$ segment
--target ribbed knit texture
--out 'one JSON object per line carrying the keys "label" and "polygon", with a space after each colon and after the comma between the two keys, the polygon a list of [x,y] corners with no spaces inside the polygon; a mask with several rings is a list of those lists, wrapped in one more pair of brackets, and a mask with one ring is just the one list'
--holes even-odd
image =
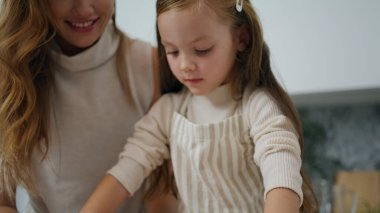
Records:
{"label": "ribbed knit texture", "polygon": [[[118,176],[119,171],[127,171],[131,174],[145,177],[155,168],[162,163],[163,159],[171,157],[175,176],[181,198],[181,212],[262,212],[266,193],[275,188],[281,187],[290,189],[296,192],[302,200],[303,196],[301,188],[302,180],[300,173],[301,162],[299,145],[297,135],[290,120],[283,115],[273,100],[262,90],[253,91],[247,90],[244,95],[243,103],[234,101],[230,95],[228,85],[218,88],[207,96],[192,96],[185,90],[178,94],[165,95],[156,103],[148,114],[136,124],[136,131],[121,154],[119,161],[109,172],[120,180],[126,189],[133,193],[139,183],[123,180],[124,175]],[[139,164],[144,171],[137,175],[140,169],[134,169]],[[171,154],[167,147],[170,143]]]}
{"label": "ribbed knit texture", "polygon": [[[116,70],[116,50],[119,44],[119,38],[110,24],[98,42],[93,46],[80,54],[70,57],[66,56],[55,50],[51,52],[54,60],[53,69],[54,84],[51,92],[50,131],[50,143],[49,152],[46,159],[41,162],[41,155],[37,151],[34,155],[33,167],[36,183],[40,193],[38,197],[32,198],[32,205],[41,213],[49,212],[56,213],[78,212],[109,168],[117,162],[118,156],[127,138],[131,136],[135,122],[139,120],[149,108],[153,98],[153,84],[151,54],[151,45],[134,39],[127,48],[128,71],[131,88],[134,98],[127,98],[121,86]],[[119,212],[138,212],[141,207],[141,193],[137,193],[134,199],[129,199]]]}

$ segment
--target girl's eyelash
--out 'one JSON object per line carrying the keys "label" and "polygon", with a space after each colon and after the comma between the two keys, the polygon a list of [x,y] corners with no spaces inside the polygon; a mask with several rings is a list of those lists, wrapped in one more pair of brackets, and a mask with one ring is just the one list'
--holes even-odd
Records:
{"label": "girl's eyelash", "polygon": [[170,51],[166,52],[167,55],[174,54],[178,54],[178,51]]}
{"label": "girl's eyelash", "polygon": [[208,52],[210,50],[208,49],[197,49],[196,52]]}
{"label": "girl's eyelash", "polygon": [[[209,53],[212,49],[212,47],[204,49],[195,49],[194,52],[198,55],[203,55]],[[166,51],[166,55],[176,55],[180,52],[178,50],[175,50],[171,51]]]}
{"label": "girl's eyelash", "polygon": [[211,51],[212,49],[212,47],[205,49],[197,49],[194,51],[198,54],[205,54]]}

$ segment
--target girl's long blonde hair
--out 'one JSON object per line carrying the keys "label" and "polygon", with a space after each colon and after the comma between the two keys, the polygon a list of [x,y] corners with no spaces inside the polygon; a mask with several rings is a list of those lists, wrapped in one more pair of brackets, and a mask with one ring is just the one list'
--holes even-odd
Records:
{"label": "girl's long blonde hair", "polygon": [[[271,95],[285,115],[291,120],[299,135],[299,142],[303,156],[303,146],[304,141],[302,127],[298,113],[289,96],[277,81],[271,69],[269,47],[264,43],[263,33],[259,18],[249,0],[243,0],[243,12],[238,12],[235,8],[236,0],[157,0],[156,7],[157,18],[161,14],[172,9],[183,9],[190,6],[206,6],[211,10],[215,11],[218,16],[223,20],[232,21],[232,30],[245,25],[249,29],[250,37],[248,46],[244,51],[238,53],[236,63],[230,79],[234,96],[237,99],[241,99],[243,92],[247,85],[251,85],[256,88],[264,88]],[[183,86],[175,77],[170,70],[164,47],[161,43],[160,35],[156,24],[157,37],[161,82],[163,89],[162,93],[173,92],[178,92]],[[304,201],[300,210],[310,213],[318,212],[318,203],[314,192],[303,172],[301,171],[303,182],[302,188],[304,193]],[[169,178],[170,169],[158,169],[155,174],[159,177],[153,180],[159,181],[160,176],[166,178],[166,183],[161,190],[165,191],[169,191],[169,186],[173,188],[174,194],[176,190],[174,186],[174,178]],[[158,189],[151,189],[151,195]]]}
{"label": "girl's long blonde hair", "polygon": [[[0,195],[13,202],[16,185],[22,185],[31,192],[37,192],[34,183],[31,165],[33,152],[36,150],[41,152],[44,159],[49,147],[48,137],[49,133],[48,125],[49,115],[49,92],[51,80],[50,66],[51,62],[48,52],[48,44],[54,37],[55,31],[50,23],[50,16],[47,0],[2,0],[0,15]],[[120,36],[121,40],[117,53],[117,63],[118,73],[127,96],[131,96],[126,73],[127,72],[125,50],[129,42],[128,37]],[[120,30],[115,26],[117,33],[122,34]]]}

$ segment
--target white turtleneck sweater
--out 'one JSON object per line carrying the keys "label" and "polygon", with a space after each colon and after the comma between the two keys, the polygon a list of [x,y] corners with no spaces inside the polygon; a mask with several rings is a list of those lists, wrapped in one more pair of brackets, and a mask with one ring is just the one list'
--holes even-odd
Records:
{"label": "white turtleneck sweater", "polygon": [[[301,187],[302,183],[302,178],[300,174],[301,162],[301,153],[297,133],[289,119],[283,115],[279,108],[270,96],[263,90],[253,91],[247,88],[241,101],[237,102],[232,98],[229,86],[224,85],[205,96],[190,95],[187,103],[185,117],[197,127],[220,122],[236,113],[238,109],[242,109],[243,117],[248,120],[250,142],[255,151],[250,158],[260,169],[263,185],[265,190],[263,196],[272,189],[280,187],[288,188],[296,192],[302,201],[303,195]],[[129,138],[124,150],[120,155],[119,162],[108,172],[120,181],[129,192],[133,194],[140,186],[144,177],[171,155],[167,145],[172,146],[173,132],[178,132],[173,124],[173,116],[179,109],[189,91],[185,89],[177,94],[167,94],[157,101],[148,114],[136,124],[136,129],[133,137]],[[189,169],[187,174],[174,174],[182,177],[195,172]],[[179,184],[179,188],[184,186]]]}
{"label": "white turtleneck sweater", "polygon": [[[34,177],[39,191],[39,195],[31,198],[30,205],[26,211],[44,213],[48,212],[57,213],[78,212],[105,174],[108,169],[117,162],[118,154],[122,149],[126,139],[132,135],[134,125],[147,111],[153,100],[153,73],[151,58],[151,45],[137,40],[132,40],[126,49],[129,83],[134,98],[127,98],[122,89],[116,70],[116,51],[119,44],[119,38],[115,33],[111,23],[100,39],[94,46],[79,54],[69,57],[56,50],[50,50],[53,58],[53,87],[51,92],[50,131],[50,147],[46,158],[41,162],[41,155],[37,150],[34,155],[33,166]],[[136,197],[129,199],[119,212],[141,212],[141,197],[138,192]]]}

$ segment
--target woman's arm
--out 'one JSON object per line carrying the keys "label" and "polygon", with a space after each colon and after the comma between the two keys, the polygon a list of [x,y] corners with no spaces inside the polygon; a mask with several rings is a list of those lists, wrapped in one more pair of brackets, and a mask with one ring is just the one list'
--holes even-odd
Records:
{"label": "woman's arm", "polygon": [[118,207],[130,196],[130,194],[117,179],[110,175],[106,175],[103,179],[99,184],[95,191],[86,202],[84,206],[80,212],[83,213],[108,213],[115,212]]}
{"label": "woman's arm", "polygon": [[264,213],[275,213],[279,212],[284,213],[299,213],[300,199],[297,194],[293,191],[289,189],[283,188],[275,188],[267,193],[266,201],[265,206]]}
{"label": "woman's arm", "polygon": [[2,195],[0,193],[0,212],[3,213],[17,213],[17,211],[13,206],[12,208],[11,202]]}

